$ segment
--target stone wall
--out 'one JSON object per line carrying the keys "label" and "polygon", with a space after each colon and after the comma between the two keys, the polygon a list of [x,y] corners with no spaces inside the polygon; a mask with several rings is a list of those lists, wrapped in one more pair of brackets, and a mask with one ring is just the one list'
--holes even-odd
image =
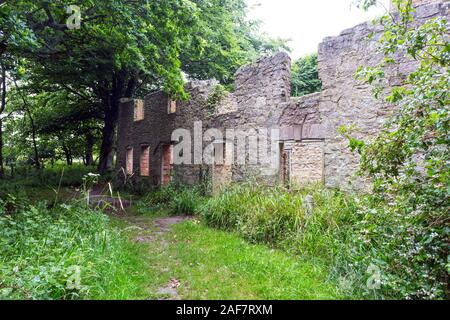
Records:
{"label": "stone wall", "polygon": [[414,6],[428,5],[429,4],[438,3],[442,2],[442,0],[412,0]]}
{"label": "stone wall", "polygon": [[[157,92],[144,97],[144,119],[140,121],[134,121],[134,100],[125,101],[121,104],[119,116],[117,156],[117,169],[125,168],[126,162],[126,152],[127,148],[133,148],[133,178],[144,184],[153,185],[161,184],[162,179],[161,175],[162,171],[163,145],[172,145],[172,132],[178,128],[184,128],[192,131],[195,121],[202,121],[206,123],[208,116],[207,99],[216,86],[218,81],[193,81],[186,85],[185,90],[192,97],[186,102],[177,101],[176,113],[169,114],[168,110],[169,96],[162,92]],[[203,173],[209,169],[202,165],[173,165],[173,178],[183,183],[193,184],[200,182]],[[141,146],[150,146],[150,177],[142,177],[140,170],[140,156]]]}
{"label": "stone wall", "polygon": [[[361,190],[367,188],[367,182],[356,175],[359,165],[359,157],[348,149],[348,140],[338,134],[339,127],[343,125],[348,126],[353,125],[356,129],[355,136],[368,140],[376,135],[382,125],[392,111],[392,107],[374,99],[370,86],[360,84],[354,77],[356,71],[359,66],[373,66],[380,62],[383,57],[376,52],[377,41],[383,30],[381,26],[370,23],[363,23],[353,28],[345,30],[338,36],[326,38],[319,46],[319,74],[323,84],[323,91],[320,98],[319,108],[325,135],[325,182],[327,186]],[[403,80],[415,67],[415,63],[404,59],[399,59],[399,63],[387,71],[387,85],[392,86],[401,84]],[[445,4],[438,3],[418,7],[415,15],[419,25],[427,19],[437,16],[449,16],[450,1]],[[373,33],[374,37],[369,40],[369,35]]]}
{"label": "stone wall", "polygon": [[[264,57],[252,64],[239,69],[236,74],[235,91],[231,93],[221,102],[217,108],[218,111],[213,118],[212,127],[221,128],[224,133],[226,129],[232,129],[246,131],[253,129],[264,128],[273,128],[278,127],[278,123],[288,100],[290,96],[290,92],[291,74],[290,70],[291,64],[291,58],[285,53],[279,53],[273,56]],[[278,182],[278,171],[271,174],[261,174],[269,167],[260,163],[256,165],[239,165],[235,162],[231,167],[231,181],[244,181],[250,179],[260,179],[267,183],[274,184]],[[257,152],[257,150],[250,150],[246,150],[247,155]],[[234,157],[235,161],[238,155],[236,151]],[[234,140],[235,151],[237,146]],[[224,110],[229,110],[229,112],[224,112]]]}
{"label": "stone wall", "polygon": [[[442,0],[412,0],[413,6],[417,7],[419,6],[442,2]],[[394,7],[394,5],[392,1],[391,2],[390,6],[392,10]]]}
{"label": "stone wall", "polygon": [[[144,98],[144,118],[140,121],[133,121],[134,109],[134,101],[124,101],[121,106],[119,119],[117,165],[119,169],[126,166],[126,152],[127,148],[133,148],[133,157],[134,179],[151,184],[161,184],[162,150],[164,145],[172,144],[171,138],[172,132],[176,129],[185,129],[190,131],[193,139],[193,132],[194,122],[201,121],[203,132],[211,127],[220,129],[225,137],[225,129],[246,130],[276,126],[290,94],[290,57],[284,53],[280,53],[273,56],[261,58],[254,63],[241,68],[236,72],[235,91],[227,94],[213,110],[207,101],[218,84],[218,81],[194,81],[187,84],[184,88],[191,98],[187,101],[178,101],[176,113],[168,115],[168,104],[170,99],[164,92],[156,92]],[[210,165],[189,164],[173,165],[173,178],[180,183],[194,184],[199,182],[206,176],[212,176],[221,184],[231,181],[241,181],[259,175],[263,167],[259,165],[237,165],[214,168],[216,174],[212,174]],[[149,177],[142,177],[140,170],[140,151],[142,146],[150,146],[151,172]],[[269,177],[263,179],[275,183],[278,179],[278,172]],[[225,172],[227,177],[222,179],[216,172]],[[203,148],[209,143],[204,141]],[[195,146],[192,142],[192,154]]]}
{"label": "stone wall", "polygon": [[291,74],[290,70],[291,64],[291,58],[285,53],[279,53],[273,56],[264,57],[252,64],[240,68],[235,75],[235,91],[233,94],[237,101],[238,107],[242,110],[254,110],[254,105],[262,105],[261,100],[265,105],[272,106],[276,105],[282,102],[286,102],[290,99],[291,81]]}
{"label": "stone wall", "polygon": [[297,142],[293,144],[290,159],[290,182],[298,185],[302,185],[314,183],[322,183],[324,180],[324,154],[323,141],[308,142]]}

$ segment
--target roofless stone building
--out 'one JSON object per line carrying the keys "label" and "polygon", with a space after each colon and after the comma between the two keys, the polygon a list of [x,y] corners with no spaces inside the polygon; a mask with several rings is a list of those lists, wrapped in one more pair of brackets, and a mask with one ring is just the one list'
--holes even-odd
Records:
{"label": "roofless stone building", "polygon": [[[270,184],[291,182],[302,184],[322,182],[329,187],[339,187],[343,189],[361,190],[367,186],[366,181],[356,175],[359,162],[358,156],[349,150],[347,140],[338,133],[339,127],[352,125],[356,129],[355,134],[360,138],[369,139],[376,134],[391,112],[392,107],[374,99],[370,87],[355,80],[354,75],[358,67],[376,65],[383,57],[376,52],[377,41],[383,31],[382,27],[368,22],[343,31],[339,36],[325,38],[319,47],[319,75],[323,85],[322,92],[300,97],[291,97],[290,91],[291,73],[291,60],[285,52],[262,58],[250,65],[244,66],[236,72],[234,92],[218,97],[218,84],[215,80],[189,82],[185,87],[190,96],[189,101],[173,101],[163,92],[152,93],[143,100],[124,99],[120,108],[117,151],[117,169],[129,177],[150,185],[164,185],[174,180],[186,184],[194,184],[211,178],[215,189],[233,181],[260,180]],[[450,16],[450,1],[414,0],[417,24],[438,16]],[[400,84],[415,66],[414,62],[403,59],[388,72],[387,79],[391,87]],[[259,157],[263,145],[268,147],[271,162],[263,161]],[[246,132],[246,147],[239,147],[239,135],[235,132]],[[191,141],[183,140],[177,136],[178,132],[189,132]],[[209,147],[212,155],[208,161],[206,154]],[[267,136],[262,139],[260,134],[265,128]],[[234,136],[227,135],[227,130],[234,131]],[[184,143],[185,148],[180,151],[179,144]]]}

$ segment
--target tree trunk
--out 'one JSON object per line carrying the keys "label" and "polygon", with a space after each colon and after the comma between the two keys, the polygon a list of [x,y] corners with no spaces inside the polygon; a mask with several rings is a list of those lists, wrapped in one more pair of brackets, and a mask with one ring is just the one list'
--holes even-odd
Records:
{"label": "tree trunk", "polygon": [[85,165],[88,166],[92,166],[94,162],[93,155],[93,148],[95,141],[95,139],[92,133],[88,132],[86,135],[86,144],[85,161]]}
{"label": "tree trunk", "polygon": [[5,173],[4,168],[3,151],[3,137],[2,124],[2,120],[0,117],[0,178],[3,178]]}
{"label": "tree trunk", "polygon": [[102,131],[102,142],[100,150],[100,158],[98,170],[102,175],[108,171],[112,170],[110,159],[112,155],[113,151],[114,142],[115,128],[117,121],[117,112],[118,107],[116,108],[112,107],[110,112],[105,114],[104,127]]}
{"label": "tree trunk", "polygon": [[101,175],[112,169],[113,161],[113,151],[116,125],[118,120],[118,115],[120,100],[123,97],[131,97],[135,91],[137,75],[128,77],[126,71],[122,71],[114,75],[112,89],[108,93],[108,95],[103,98],[105,109],[104,127],[102,131],[102,142],[100,150],[100,159],[98,169]]}
{"label": "tree trunk", "polygon": [[30,110],[28,103],[20,89],[19,91],[19,85],[18,87],[17,82],[14,78],[14,84],[22,99],[25,113],[28,117],[29,118],[32,130],[32,138],[34,153],[34,165],[36,169],[40,169],[40,163],[38,150],[37,145],[37,132],[33,117]]}
{"label": "tree trunk", "polygon": [[36,168],[36,169],[40,169],[41,167],[40,163],[38,150],[37,145],[37,137],[35,123],[30,111],[27,106],[26,113],[27,113],[31,124],[32,130],[32,138],[34,154],[34,164]]}

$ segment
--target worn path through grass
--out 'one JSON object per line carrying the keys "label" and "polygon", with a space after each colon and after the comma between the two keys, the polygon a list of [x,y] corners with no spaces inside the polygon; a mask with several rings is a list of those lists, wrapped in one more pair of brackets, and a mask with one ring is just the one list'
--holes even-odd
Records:
{"label": "worn path through grass", "polygon": [[146,287],[136,291],[141,293],[133,298],[148,299],[294,299],[335,299],[340,298],[333,285],[326,280],[326,270],[321,264],[303,260],[299,257],[260,245],[252,245],[235,235],[206,227],[196,220],[182,217],[127,216],[120,219],[120,227],[127,232],[136,249],[135,251],[145,263],[140,265],[142,274],[146,274],[146,281],[139,284]]}

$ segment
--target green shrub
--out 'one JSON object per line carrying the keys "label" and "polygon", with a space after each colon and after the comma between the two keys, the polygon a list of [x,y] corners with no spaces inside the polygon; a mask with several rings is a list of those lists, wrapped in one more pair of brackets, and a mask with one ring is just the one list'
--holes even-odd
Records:
{"label": "green shrub", "polygon": [[[328,257],[327,252],[331,250],[329,243],[333,241],[337,225],[353,220],[356,209],[355,203],[346,198],[342,192],[315,187],[294,191],[289,191],[282,187],[269,187],[243,184],[245,185],[235,185],[216,198],[211,198],[201,209],[201,215],[206,223],[211,226],[226,230],[236,230],[252,242],[262,242],[279,245],[285,243],[291,243],[292,239],[305,244],[296,249],[289,245],[289,249],[302,253],[310,253],[316,256]],[[308,208],[308,200],[314,206],[311,213]],[[313,246],[308,239],[317,238]]]}
{"label": "green shrub", "polygon": [[[9,202],[0,200],[0,299],[81,299],[96,296],[101,296],[102,292],[123,268],[125,253],[125,246],[126,240],[115,229],[110,226],[108,217],[99,211],[94,211],[79,203],[60,205],[48,211],[46,202],[35,206],[26,204],[21,204],[19,200],[10,197]],[[10,208],[14,204],[14,211]]]}
{"label": "green shrub", "polygon": [[437,225],[430,225],[425,216],[419,211],[414,212],[408,203],[398,201],[376,207],[368,203],[361,203],[358,209],[358,214],[360,218],[355,225],[355,235],[347,243],[354,253],[352,257],[353,268],[363,271],[370,264],[375,265],[381,269],[381,286],[379,291],[374,294],[389,298],[424,299],[433,299],[448,298],[448,276],[449,270],[448,250],[449,228]]}
{"label": "green shrub", "polygon": [[[354,77],[360,82],[371,85],[374,96],[382,104],[390,106],[392,113],[377,133],[363,140],[355,128],[340,131],[348,138],[350,148],[358,152],[361,159],[360,173],[370,178],[374,183],[374,191],[381,197],[387,197],[389,204],[384,209],[370,208],[361,225],[365,233],[364,238],[372,252],[389,271],[385,275],[385,287],[403,297],[413,299],[449,297],[449,208],[450,180],[449,167],[450,159],[449,110],[450,57],[449,53],[450,43],[448,32],[450,25],[447,17],[443,16],[422,20],[411,0],[394,0],[392,4],[397,14],[381,17],[379,23],[385,29],[378,38],[377,53],[384,57],[377,65],[360,66]],[[392,67],[404,61],[414,61],[414,67],[407,72],[399,85],[392,86],[388,80],[392,75]],[[370,7],[375,1],[360,1],[364,7]]]}
{"label": "green shrub", "polygon": [[[407,204],[391,206],[383,199],[368,195],[347,194],[317,186],[295,190],[287,190],[281,187],[268,187],[244,184],[232,186],[217,197],[209,199],[200,209],[201,216],[208,226],[236,232],[252,242],[261,242],[279,247],[298,254],[304,258],[319,259],[329,265],[331,277],[341,283],[342,290],[351,297],[382,298],[442,298],[446,296],[446,289],[448,266],[447,258],[448,252],[448,229],[429,228],[420,216],[415,217],[407,214]],[[376,281],[369,287],[369,281]]]}

